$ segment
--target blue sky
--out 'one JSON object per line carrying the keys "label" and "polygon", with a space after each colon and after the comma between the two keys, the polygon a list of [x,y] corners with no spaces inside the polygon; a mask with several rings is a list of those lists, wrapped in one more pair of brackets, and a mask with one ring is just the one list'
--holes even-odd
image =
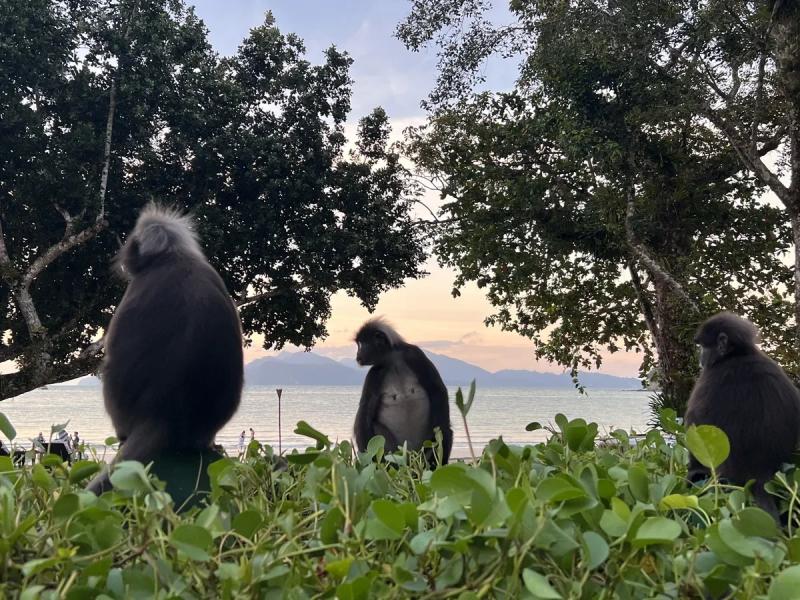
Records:
{"label": "blue sky", "polygon": [[333,45],[348,52],[354,61],[351,72],[355,83],[351,116],[355,119],[366,114],[377,105],[383,106],[392,118],[403,120],[423,115],[418,104],[435,82],[436,55],[433,51],[414,53],[406,51],[402,43],[392,36],[394,29],[408,12],[407,2],[393,1],[338,0],[334,1],[313,0],[243,0],[235,2],[225,2],[218,0],[202,0],[195,3],[197,14],[204,20],[210,31],[210,39],[217,52],[232,55],[251,27],[262,24],[267,10],[272,12],[281,31],[296,33],[304,40],[310,61],[319,63],[324,49]]}
{"label": "blue sky", "polygon": [[[425,115],[419,104],[435,84],[437,58],[435,48],[410,53],[393,35],[395,28],[408,14],[410,3],[400,0],[198,0],[193,4],[209,30],[210,41],[220,54],[233,54],[250,29],[263,23],[267,10],[272,12],[281,31],[295,33],[305,41],[308,61],[321,62],[323,50],[332,45],[347,52],[355,60],[350,74],[354,82],[350,125],[379,105],[387,111],[397,134],[408,125],[423,123]],[[406,287],[383,294],[376,313],[387,317],[409,341],[423,345],[427,342],[439,352],[477,364],[492,371],[504,368],[521,368],[561,372],[559,367],[535,361],[531,343],[517,335],[486,328],[482,320],[494,310],[476,286],[467,286],[457,300],[450,295],[454,272],[439,268],[432,259],[427,267],[431,274],[423,280],[407,282]],[[352,340],[353,333],[370,314],[346,294],[337,294],[332,301],[332,316],[328,324],[330,337],[315,347],[315,351],[335,357],[351,356],[355,350]],[[483,67],[488,86],[495,90],[512,86],[516,70],[514,64],[497,58]],[[609,357],[602,371],[607,373],[636,376],[638,357],[619,353]],[[248,359],[269,354],[260,349],[259,339],[247,352]],[[503,17],[504,6],[501,1],[493,14]]]}

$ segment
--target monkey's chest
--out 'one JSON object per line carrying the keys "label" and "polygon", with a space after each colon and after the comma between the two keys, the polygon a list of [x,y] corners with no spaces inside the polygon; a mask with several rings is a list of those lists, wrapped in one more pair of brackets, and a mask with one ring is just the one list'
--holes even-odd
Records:
{"label": "monkey's chest", "polygon": [[411,370],[403,367],[393,367],[387,373],[382,383],[380,393],[381,400],[378,420],[393,433],[400,444],[407,442],[410,449],[419,449],[428,435],[429,409],[429,401],[428,396]]}

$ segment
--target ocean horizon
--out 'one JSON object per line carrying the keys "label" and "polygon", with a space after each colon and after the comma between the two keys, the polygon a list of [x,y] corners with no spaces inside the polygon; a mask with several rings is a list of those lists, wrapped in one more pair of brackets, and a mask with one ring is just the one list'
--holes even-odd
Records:
{"label": "ocean horizon", "polygon": [[[479,453],[490,440],[501,437],[509,444],[528,444],[543,441],[548,435],[546,431],[524,431],[529,422],[553,423],[557,413],[598,423],[601,436],[617,428],[641,433],[647,430],[650,417],[647,392],[617,390],[588,390],[584,396],[576,390],[553,389],[486,388],[478,390],[467,421],[475,452]],[[104,439],[115,434],[105,411],[100,388],[90,386],[62,385],[39,389],[0,403],[0,411],[6,415],[17,431],[16,445],[30,449],[32,439],[41,431],[47,439],[52,425],[68,423],[66,429],[72,435],[76,430],[83,441],[102,453]],[[312,440],[294,433],[297,422],[302,420],[324,433],[334,442],[354,439],[352,428],[361,392],[360,386],[286,386],[282,388],[280,446],[284,453],[314,445]],[[252,426],[259,442],[279,449],[277,393],[273,387],[258,386],[245,388],[239,410],[215,438],[229,454],[236,455],[241,431],[245,429],[248,441]],[[456,387],[450,387],[452,428],[454,432],[453,457],[469,457],[469,448],[461,416],[454,402]]]}

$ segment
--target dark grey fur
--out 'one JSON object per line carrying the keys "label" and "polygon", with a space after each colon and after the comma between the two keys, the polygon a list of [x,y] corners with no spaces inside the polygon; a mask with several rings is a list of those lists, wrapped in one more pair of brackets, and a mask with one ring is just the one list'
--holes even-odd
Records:
{"label": "dark grey fur", "polygon": [[[365,379],[354,427],[357,445],[360,451],[365,451],[369,440],[377,434],[385,437],[385,451],[393,451],[406,443],[411,450],[419,450],[425,440],[435,440],[435,428],[440,428],[443,437],[442,464],[448,463],[452,445],[452,433],[449,411],[448,391],[435,367],[419,347],[406,343],[391,326],[378,318],[367,322],[361,327],[355,338],[358,345],[357,362],[361,365],[372,365]],[[431,451],[426,454],[429,465],[434,468],[437,460]]]}
{"label": "dark grey fur", "polygon": [[[116,260],[119,268],[131,280],[106,332],[102,374],[104,401],[117,435],[122,443],[118,459],[149,462],[165,451],[201,450],[211,448],[216,434],[233,415],[239,406],[243,380],[242,332],[237,311],[221,278],[204,257],[189,218],[170,210],[151,205],[143,211]],[[106,473],[90,483],[89,489],[99,493],[111,487]]]}
{"label": "dark grey fur", "polygon": [[[727,434],[731,447],[729,457],[718,469],[719,475],[738,485],[743,485],[749,480],[755,480],[752,492],[757,504],[777,518],[778,512],[774,500],[764,489],[764,484],[772,478],[783,462],[789,462],[800,438],[800,393],[779,365],[757,348],[758,330],[752,323],[732,313],[722,312],[708,319],[698,330],[694,340],[701,348],[702,371],[691,395],[685,417],[685,426],[707,424],[717,426]],[[708,470],[691,456],[689,468],[690,479],[706,476]]]}

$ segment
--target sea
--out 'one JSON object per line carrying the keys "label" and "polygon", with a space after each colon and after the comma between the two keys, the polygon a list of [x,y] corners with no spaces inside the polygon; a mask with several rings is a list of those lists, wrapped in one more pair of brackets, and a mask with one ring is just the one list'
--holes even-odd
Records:
{"label": "sea", "polygon": [[[640,433],[647,431],[650,417],[647,391],[589,390],[582,394],[575,390],[564,390],[499,388],[478,390],[467,418],[467,424],[476,454],[491,440],[500,437],[508,444],[527,444],[542,441],[549,435],[543,430],[528,432],[525,428],[531,421],[553,426],[556,414],[598,423],[601,436],[617,429]],[[285,452],[314,445],[313,440],[294,433],[298,421],[305,421],[334,441],[354,440],[352,430],[361,390],[358,386],[290,386],[282,388],[280,424],[276,389],[269,387],[249,387],[245,389],[239,410],[217,436],[217,442],[225,447],[229,454],[236,455],[241,432],[245,430],[248,441],[253,427],[257,441]],[[15,445],[30,449],[32,439],[41,431],[47,440],[52,426],[65,424],[70,436],[77,430],[81,439],[95,449],[102,458],[114,455],[103,447],[104,440],[115,433],[104,409],[101,389],[97,387],[60,385],[38,390],[0,402],[0,413],[5,414],[17,431]],[[469,457],[469,447],[462,418],[454,402],[456,388],[450,388],[451,419],[454,432],[453,457]]]}

